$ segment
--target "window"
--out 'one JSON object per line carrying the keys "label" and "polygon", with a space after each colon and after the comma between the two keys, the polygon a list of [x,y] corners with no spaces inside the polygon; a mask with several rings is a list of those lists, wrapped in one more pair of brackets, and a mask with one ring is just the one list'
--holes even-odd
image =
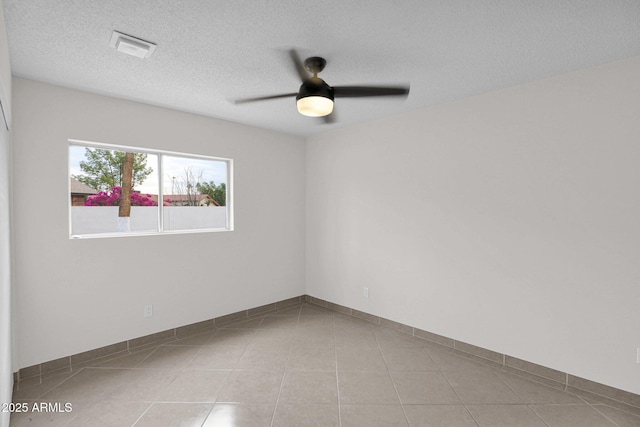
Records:
{"label": "window", "polygon": [[69,141],[69,182],[70,238],[93,237],[109,237],[131,235],[186,232],[227,231],[232,229],[232,221],[230,193],[232,170],[232,160],[212,157],[76,141]]}

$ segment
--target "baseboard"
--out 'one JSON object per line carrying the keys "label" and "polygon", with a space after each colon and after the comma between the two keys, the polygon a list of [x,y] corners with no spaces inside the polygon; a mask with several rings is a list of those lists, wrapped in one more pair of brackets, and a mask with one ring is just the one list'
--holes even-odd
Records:
{"label": "baseboard", "polygon": [[244,320],[295,305],[303,302],[305,295],[300,296],[245,310],[187,325],[128,340],[69,356],[23,368],[14,373],[14,383],[16,387],[27,386],[40,383],[43,379],[60,374],[77,370],[100,359],[107,359],[127,354],[160,344],[175,341],[186,336],[196,334],[229,323]]}
{"label": "baseboard", "polygon": [[465,356],[494,367],[558,389],[568,391],[587,399],[640,415],[640,395],[622,390],[517,358],[440,335],[337,304],[308,295],[305,295],[304,301],[346,315],[350,316],[385,327],[390,328],[402,333],[448,348]]}
{"label": "baseboard", "polygon": [[63,373],[78,370],[87,365],[101,359],[108,359],[177,340],[186,336],[203,332],[228,323],[240,321],[263,315],[304,302],[316,305],[333,311],[369,322],[445,347],[466,357],[494,367],[558,389],[568,391],[587,399],[640,415],[640,395],[632,393],[517,358],[450,338],[354,309],[308,295],[296,297],[183,326],[136,338],[54,360],[23,368],[14,374],[14,387],[25,386],[40,383],[43,379]]}

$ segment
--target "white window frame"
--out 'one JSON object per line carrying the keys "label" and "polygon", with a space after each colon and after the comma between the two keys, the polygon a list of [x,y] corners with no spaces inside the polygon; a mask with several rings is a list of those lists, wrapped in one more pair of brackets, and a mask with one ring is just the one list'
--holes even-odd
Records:
{"label": "white window frame", "polygon": [[[233,198],[233,159],[206,155],[201,155],[179,152],[121,145],[110,144],[73,139],[69,139],[67,149],[68,162],[67,175],[67,182],[68,188],[66,201],[68,205],[68,227],[70,239],[103,238],[140,236],[175,234],[185,234],[219,232],[234,231]],[[158,229],[146,231],[114,232],[82,234],[72,234],[72,207],[68,197],[71,193],[70,183],[71,171],[70,150],[72,146],[148,154],[157,156],[158,192]],[[225,162],[226,166],[226,198],[225,202],[226,214],[226,226],[222,228],[211,228],[168,230],[164,230],[163,187],[164,180],[162,166],[162,156],[189,158]]]}

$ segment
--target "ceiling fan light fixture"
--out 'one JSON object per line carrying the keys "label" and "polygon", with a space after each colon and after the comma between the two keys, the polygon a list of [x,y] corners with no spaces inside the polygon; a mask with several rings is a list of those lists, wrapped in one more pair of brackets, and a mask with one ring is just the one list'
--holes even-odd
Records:
{"label": "ceiling fan light fixture", "polygon": [[298,111],[302,115],[313,117],[321,117],[326,116],[332,113],[334,104],[334,98],[332,88],[319,78],[315,76],[302,84],[296,98]]}
{"label": "ceiling fan light fixture", "polygon": [[332,113],[334,104],[333,100],[327,97],[319,96],[309,96],[297,99],[297,108],[299,113],[306,116],[315,117],[321,117],[326,116]]}
{"label": "ceiling fan light fixture", "polygon": [[[348,97],[348,98],[401,96],[405,98],[409,95],[409,86],[382,87],[370,86],[330,86],[322,79],[317,76],[324,68],[326,64],[326,59],[319,57],[309,57],[302,63],[296,51],[292,49],[289,53],[302,84],[297,93],[289,93],[240,99],[233,101],[236,105],[250,102],[279,99],[295,96],[299,113],[305,116],[316,117],[325,117],[331,115],[334,110],[334,97]],[[332,123],[336,119],[335,115],[324,119],[324,123]]]}

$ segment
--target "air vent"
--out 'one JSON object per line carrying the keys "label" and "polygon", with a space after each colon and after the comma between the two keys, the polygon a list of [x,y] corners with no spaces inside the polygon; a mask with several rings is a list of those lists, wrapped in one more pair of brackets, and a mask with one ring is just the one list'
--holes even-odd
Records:
{"label": "air vent", "polygon": [[140,58],[149,58],[157,46],[153,43],[149,42],[129,35],[115,31],[114,30],[110,42],[110,46],[114,48],[118,51],[126,54]]}

